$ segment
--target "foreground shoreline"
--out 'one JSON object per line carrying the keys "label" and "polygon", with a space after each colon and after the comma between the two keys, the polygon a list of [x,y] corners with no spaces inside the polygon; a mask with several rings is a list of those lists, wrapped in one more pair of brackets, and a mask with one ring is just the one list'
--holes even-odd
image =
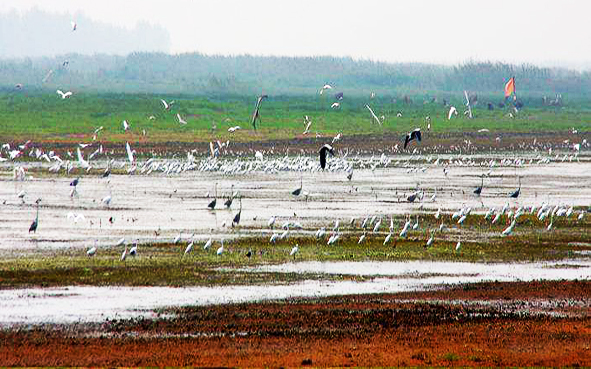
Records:
{"label": "foreground shoreline", "polygon": [[117,320],[99,324],[49,325],[27,329],[1,331],[0,361],[5,365],[34,366],[63,365],[85,366],[92,365],[160,365],[241,366],[297,366],[454,365],[536,365],[591,366],[591,328],[590,311],[591,281],[581,281],[544,281],[503,283],[497,282],[470,284],[433,291],[329,297],[317,299],[297,299],[258,303],[175,308],[159,311],[156,319]]}

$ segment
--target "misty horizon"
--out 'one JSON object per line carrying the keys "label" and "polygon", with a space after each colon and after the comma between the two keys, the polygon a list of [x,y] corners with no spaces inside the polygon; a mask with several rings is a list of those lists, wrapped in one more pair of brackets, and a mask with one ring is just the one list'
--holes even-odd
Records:
{"label": "misty horizon", "polygon": [[[301,42],[313,44],[314,40],[306,39],[306,34],[291,37],[287,42],[281,41],[276,47],[250,48],[243,46],[240,37],[253,30],[235,27],[239,32],[228,38],[228,29],[232,30],[232,24],[223,24],[205,34],[198,21],[172,26],[166,23],[166,9],[162,10],[157,17],[138,16],[134,11],[155,12],[147,4],[145,9],[133,9],[133,5],[128,6],[130,21],[123,23],[108,19],[96,9],[92,10],[65,8],[60,4],[50,7],[45,3],[33,3],[33,7],[17,9],[16,4],[0,6],[0,33],[11,36],[0,38],[0,59],[11,59],[60,56],[69,54],[90,55],[102,54],[124,56],[137,52],[158,52],[170,55],[200,54],[211,56],[237,56],[246,55],[266,57],[333,57],[392,64],[413,63],[450,66],[473,62],[482,62],[535,65],[541,67],[554,67],[582,71],[591,70],[591,59],[583,54],[547,53],[543,55],[561,55],[561,60],[555,57],[539,58],[533,62],[530,58],[508,58],[501,53],[496,57],[473,51],[477,55],[463,56],[460,49],[450,48],[443,53],[433,50],[433,57],[420,57],[408,52],[396,53],[396,58],[387,57],[378,50],[368,50],[351,39],[350,51],[337,50],[329,47],[325,49],[310,46],[307,51],[301,47]],[[202,5],[185,5],[182,10],[201,9]],[[72,33],[69,23],[75,19],[79,27]],[[276,31],[291,33],[302,31],[280,28]],[[211,44],[217,38],[221,39],[215,43],[217,49],[212,50]],[[191,40],[191,48],[179,44]],[[470,46],[476,50],[483,47],[479,43]],[[361,46],[360,52],[352,52],[354,46]],[[327,47],[333,41],[327,39]],[[216,12],[212,17],[220,17]],[[533,45],[531,51],[538,50]],[[179,34],[178,29],[184,30]],[[404,39],[397,39],[397,43]]]}

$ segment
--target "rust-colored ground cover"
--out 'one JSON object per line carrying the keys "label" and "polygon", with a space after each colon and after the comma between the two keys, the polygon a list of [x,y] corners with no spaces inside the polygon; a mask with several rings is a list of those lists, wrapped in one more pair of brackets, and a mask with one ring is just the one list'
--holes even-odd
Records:
{"label": "rust-colored ground cover", "polygon": [[85,325],[5,331],[1,333],[0,362],[4,365],[44,366],[49,365],[119,365],[282,366],[311,365],[315,366],[450,365],[523,365],[591,366],[590,280],[569,282],[489,283],[432,292],[337,297],[276,302],[172,309],[178,317],[168,319],[107,322],[99,326]]}

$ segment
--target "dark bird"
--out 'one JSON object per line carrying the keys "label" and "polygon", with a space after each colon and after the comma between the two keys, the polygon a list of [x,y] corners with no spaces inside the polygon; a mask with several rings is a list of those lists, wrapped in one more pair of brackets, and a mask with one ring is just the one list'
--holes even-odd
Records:
{"label": "dark bird", "polygon": [[416,192],[407,197],[407,201],[411,203],[415,201],[418,195],[418,193]]}
{"label": "dark bird", "polygon": [[513,198],[517,198],[520,194],[520,190],[521,186],[520,177],[519,178],[519,186],[517,190],[510,194],[510,197]]}
{"label": "dark bird", "polygon": [[29,234],[32,230],[35,234],[38,226],[38,222],[39,206],[41,200],[40,198],[36,200],[37,207],[36,216],[36,218],[35,219],[30,226],[29,230]]}
{"label": "dark bird", "polygon": [[334,151],[331,145],[326,144],[319,150],[320,164],[322,169],[325,169],[326,165],[327,152],[328,153],[330,153],[333,157],[334,155]]}
{"label": "dark bird", "polygon": [[297,189],[293,191],[292,190],[292,195],[297,196],[299,196],[302,190],[303,185],[302,178],[301,176],[301,178],[300,187]]}
{"label": "dark bird", "polygon": [[215,207],[217,202],[217,182],[214,187],[214,198],[208,205],[208,206],[212,211]]}
{"label": "dark bird", "polygon": [[109,167],[107,168],[106,169],[104,173],[103,172],[102,178],[104,178],[108,177],[111,173],[111,171]]}
{"label": "dark bird", "polygon": [[342,100],[344,95],[343,92],[337,92],[339,93],[335,94],[335,99],[338,100]]}
{"label": "dark bird", "polygon": [[251,122],[256,132],[256,120],[258,119],[260,120],[259,110],[263,99],[268,98],[268,95],[262,95],[258,97],[252,117],[252,122]]}
{"label": "dark bird", "polygon": [[231,205],[233,201],[234,194],[233,189],[234,185],[232,184],[231,188],[230,195],[228,198],[224,203],[224,205],[227,207],[225,208],[230,208]]}
{"label": "dark bird", "polygon": [[421,135],[420,128],[416,128],[416,129],[406,135],[404,144],[404,148],[405,150],[409,142],[416,139],[419,142],[421,142]]}
{"label": "dark bird", "polygon": [[74,180],[70,182],[70,186],[72,186],[76,187],[79,182],[79,178],[78,178],[74,179]]}
{"label": "dark bird", "polygon": [[233,219],[232,226],[234,226],[234,224],[238,225],[240,221],[241,215],[242,206],[241,197],[240,198],[240,207],[239,212],[235,215]]}
{"label": "dark bird", "polygon": [[478,187],[472,192],[478,196],[480,196],[483,188],[483,182],[484,176],[482,176],[481,186]]}
{"label": "dark bird", "polygon": [[251,249],[250,248],[246,254],[246,256],[249,260],[252,256],[252,254],[253,254]]}

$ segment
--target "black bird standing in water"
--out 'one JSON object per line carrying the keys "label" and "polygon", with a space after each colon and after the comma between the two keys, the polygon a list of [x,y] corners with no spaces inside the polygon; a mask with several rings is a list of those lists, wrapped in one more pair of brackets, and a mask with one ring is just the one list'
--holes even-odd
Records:
{"label": "black bird standing in water", "polygon": [[330,153],[333,157],[334,155],[334,150],[331,145],[326,144],[320,149],[319,153],[320,163],[322,169],[324,170],[326,166],[326,163],[327,153]]}
{"label": "black bird standing in water", "polygon": [[483,183],[484,175],[482,175],[482,177],[481,186],[478,187],[472,192],[478,196],[480,196],[483,189]]}
{"label": "black bird standing in water", "polygon": [[519,179],[519,185],[518,189],[511,194],[510,195],[511,198],[517,198],[520,194],[520,190],[521,186],[520,177],[518,177]]}

